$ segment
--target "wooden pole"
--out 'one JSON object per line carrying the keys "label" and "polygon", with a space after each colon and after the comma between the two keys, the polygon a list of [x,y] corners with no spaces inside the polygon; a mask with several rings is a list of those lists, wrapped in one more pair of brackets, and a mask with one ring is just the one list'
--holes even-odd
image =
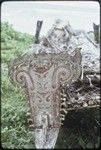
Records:
{"label": "wooden pole", "polygon": [[93,24],[94,34],[94,38],[97,44],[99,43],[99,25],[96,25],[94,22]]}
{"label": "wooden pole", "polygon": [[38,44],[39,42],[39,36],[41,29],[43,21],[39,21],[38,19],[37,24],[35,37],[35,43]]}

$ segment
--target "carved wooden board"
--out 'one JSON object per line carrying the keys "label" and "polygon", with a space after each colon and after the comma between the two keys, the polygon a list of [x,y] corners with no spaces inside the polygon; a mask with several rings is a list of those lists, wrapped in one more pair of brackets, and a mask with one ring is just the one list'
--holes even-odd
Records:
{"label": "carved wooden board", "polygon": [[61,102],[60,87],[60,85],[65,84],[69,84],[77,80],[80,75],[81,71],[80,62],[81,64],[81,55],[79,51],[78,50],[76,56],[71,56],[66,53],[52,54],[41,52],[43,53],[35,54],[33,53],[29,55],[27,54],[23,56],[19,59],[16,59],[11,63],[10,68],[10,76],[12,80],[12,82],[26,88],[29,99],[30,106],[32,114],[32,117],[35,129],[35,142],[36,148],[54,148],[57,138],[61,124],[62,116],[67,113],[65,109],[62,108],[62,104],[63,106],[65,102]]}

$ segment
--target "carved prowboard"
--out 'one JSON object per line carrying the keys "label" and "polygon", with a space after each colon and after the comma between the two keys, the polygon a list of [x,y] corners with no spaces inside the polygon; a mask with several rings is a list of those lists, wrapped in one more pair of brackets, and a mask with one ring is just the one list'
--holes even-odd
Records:
{"label": "carved prowboard", "polygon": [[36,148],[54,148],[57,138],[61,124],[61,120],[63,119],[63,115],[67,113],[65,109],[62,108],[63,105],[65,105],[65,101],[61,102],[60,87],[60,85],[64,84],[68,84],[68,85],[77,80],[80,75],[81,71],[80,62],[81,64],[81,55],[79,51],[78,51],[75,56],[71,56],[66,53],[52,54],[43,52],[38,54],[33,53],[29,55],[27,54],[23,56],[19,59],[15,59],[11,64],[9,73],[13,83],[15,83],[27,89],[32,116],[34,127],[35,138],[35,142]]}

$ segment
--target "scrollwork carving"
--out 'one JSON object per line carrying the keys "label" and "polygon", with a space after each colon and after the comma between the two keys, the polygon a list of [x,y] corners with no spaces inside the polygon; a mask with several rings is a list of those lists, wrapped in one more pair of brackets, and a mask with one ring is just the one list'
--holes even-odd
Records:
{"label": "scrollwork carving", "polygon": [[[79,77],[81,70],[79,58],[76,61],[75,56],[71,56],[67,53],[57,53],[59,54],[43,53],[43,52],[37,54],[33,53],[29,55],[29,54],[24,55],[24,56],[17,60],[17,59],[11,64],[9,73],[11,78],[13,82],[27,89],[30,105],[32,112],[32,118],[34,123],[36,139],[37,138],[39,139],[38,135],[42,135],[44,140],[46,140],[46,145],[43,147],[47,147],[50,138],[49,136],[49,140],[45,139],[48,134],[53,138],[53,134],[52,136],[51,133],[53,129],[59,131],[59,129],[61,125],[61,120],[64,120],[63,116],[67,113],[65,109],[61,108],[62,106],[66,107],[66,103],[61,101],[60,90],[60,85],[68,83],[68,84],[71,83]],[[43,122],[42,119],[44,116],[48,116],[45,121],[48,123],[45,127]],[[40,124],[41,128],[39,132],[36,132]],[[58,135],[58,132],[56,132],[55,138],[53,142],[55,141]],[[44,136],[43,137],[43,132],[45,129],[46,136]],[[37,148],[41,145],[40,144],[39,142],[39,146],[38,143],[36,144]],[[63,113],[65,114],[60,114]]]}
{"label": "scrollwork carving", "polygon": [[34,90],[34,83],[31,76],[30,75],[28,71],[28,65],[25,65],[23,61],[23,65],[20,61],[20,63],[18,63],[14,61],[14,63],[13,61],[9,69],[9,73],[11,80],[13,83],[14,85],[14,83],[20,86],[25,87],[28,89],[30,89]]}

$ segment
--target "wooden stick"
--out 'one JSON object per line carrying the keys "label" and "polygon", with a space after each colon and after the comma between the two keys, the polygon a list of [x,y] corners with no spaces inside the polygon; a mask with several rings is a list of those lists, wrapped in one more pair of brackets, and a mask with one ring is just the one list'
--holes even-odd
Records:
{"label": "wooden stick", "polygon": [[100,105],[93,105],[95,106],[90,106],[77,108],[67,108],[67,111],[76,110],[84,109],[87,108],[91,108],[100,107]]}

